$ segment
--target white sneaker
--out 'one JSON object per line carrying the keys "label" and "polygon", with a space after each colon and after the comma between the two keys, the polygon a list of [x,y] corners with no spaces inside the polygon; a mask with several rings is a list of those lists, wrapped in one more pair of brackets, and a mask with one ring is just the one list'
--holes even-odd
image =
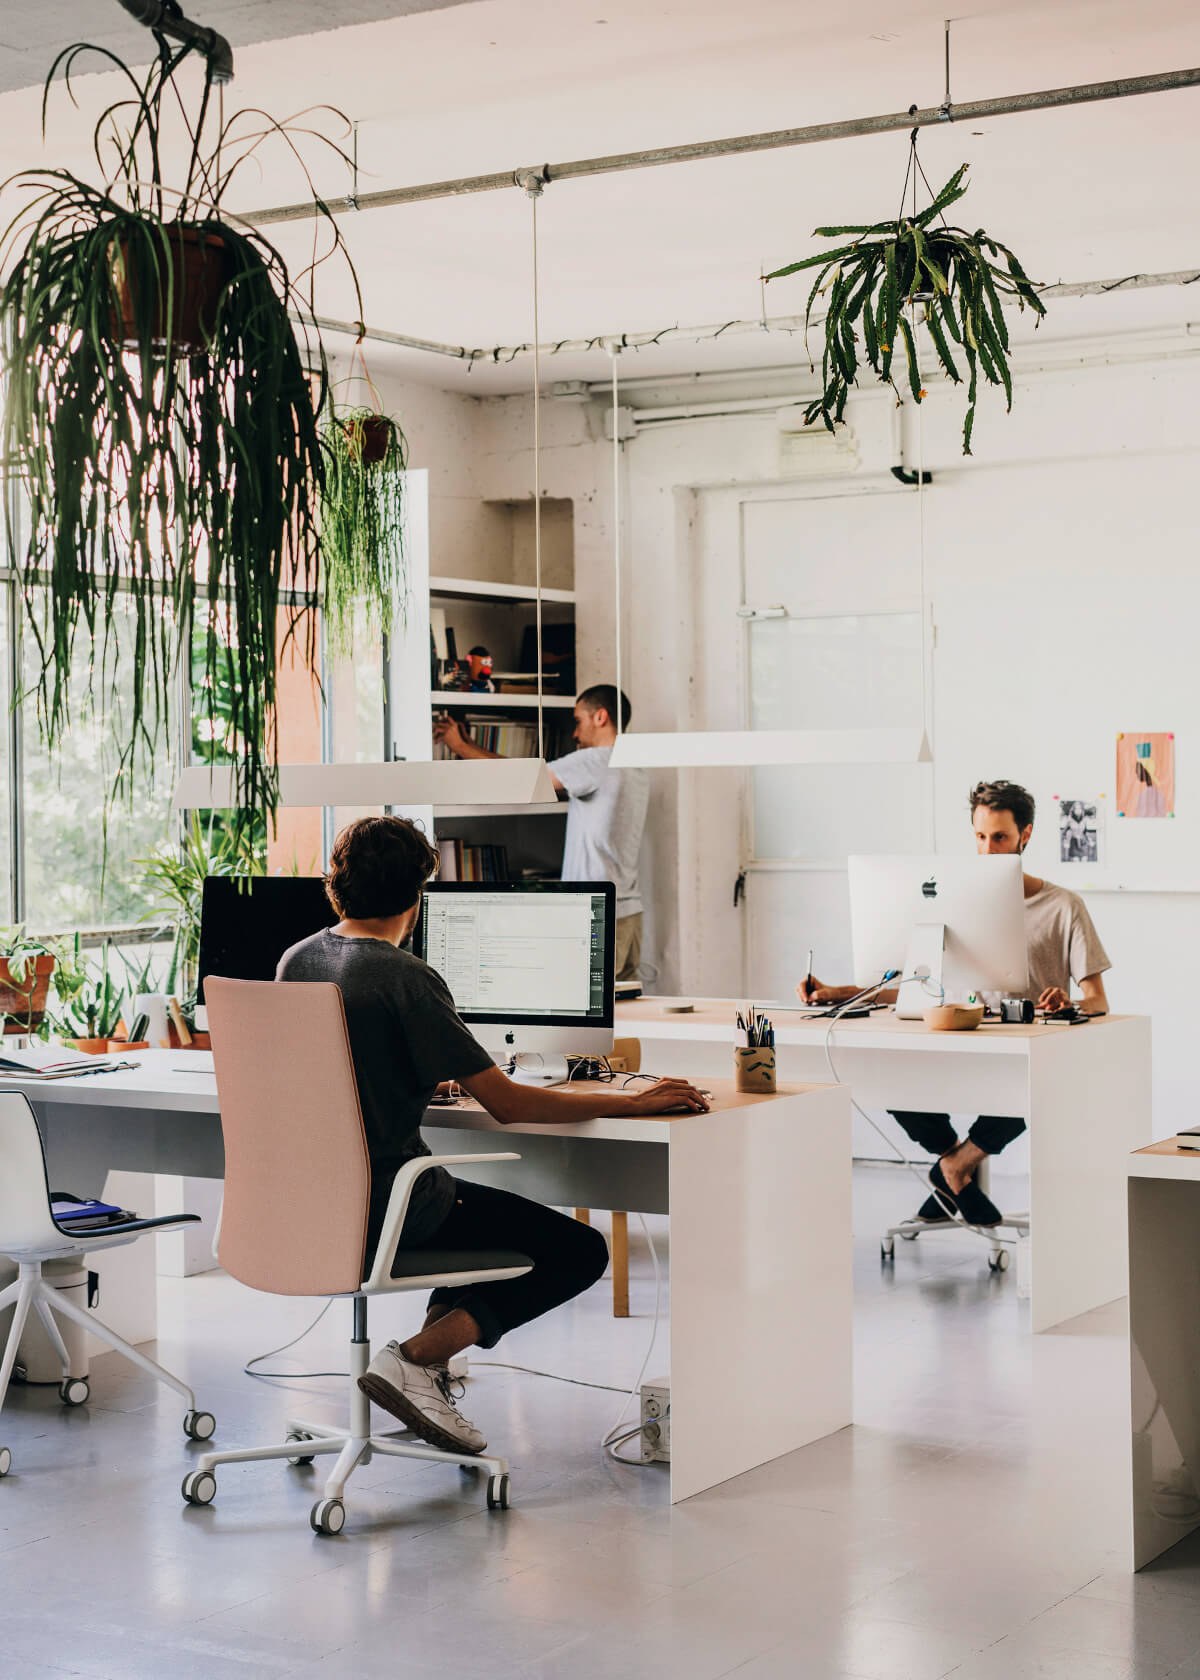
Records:
{"label": "white sneaker", "polygon": [[451,1388],[452,1381],[445,1366],[422,1367],[409,1361],[402,1354],[398,1343],[391,1341],[371,1362],[365,1374],[358,1379],[358,1386],[376,1404],[397,1418],[422,1439],[443,1451],[481,1453],[487,1442],[480,1431],[459,1412]]}

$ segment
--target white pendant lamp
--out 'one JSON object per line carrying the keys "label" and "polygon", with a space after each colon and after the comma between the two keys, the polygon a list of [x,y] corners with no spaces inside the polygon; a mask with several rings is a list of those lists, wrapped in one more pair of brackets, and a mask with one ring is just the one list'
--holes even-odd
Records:
{"label": "white pendant lamp", "polygon": [[925,731],[920,727],[903,729],[743,730],[621,734],[611,753],[610,763],[617,768],[697,768],[840,764],[931,763],[932,755]]}
{"label": "white pendant lamp", "polygon": [[[299,764],[279,766],[280,807],[433,806],[440,808],[506,805],[553,805],[557,798],[545,762],[536,758],[457,761]],[[181,773],[172,803],[175,808],[231,808],[240,804],[235,766],[192,765]]]}

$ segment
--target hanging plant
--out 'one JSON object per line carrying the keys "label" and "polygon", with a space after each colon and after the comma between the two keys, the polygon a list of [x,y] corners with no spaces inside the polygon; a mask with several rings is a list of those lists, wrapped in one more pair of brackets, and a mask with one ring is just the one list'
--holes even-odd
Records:
{"label": "hanging plant", "polygon": [[[116,787],[167,742],[165,726],[180,670],[188,670],[194,623],[202,639],[208,683],[195,691],[198,704],[218,689],[232,696],[233,729],[242,747],[235,829],[247,833],[278,805],[275,714],[278,614],[283,608],[286,637],[303,632],[311,649],[320,594],[317,506],[326,466],[316,417],[326,392],[325,357],[312,318],[311,267],[304,292],[278,251],[255,230],[222,216],[222,202],[238,169],[269,136],[297,150],[291,127],[252,111],[218,116],[211,141],[213,66],[206,64],[194,122],[176,78],[189,49],[172,52],[159,36],[159,56],[142,81],[110,52],[78,44],[58,56],[45,85],[43,130],[52,82],[61,66],[67,92],[80,54],[96,53],[128,81],[127,93],[104,110],[95,126],[92,150],[105,177],[100,187],[64,168],[21,172],[0,189],[33,194],[3,232],[0,320],[4,464],[28,499],[28,530],[22,554],[9,534],[38,665],[36,688],[40,725],[51,747],[62,743],[74,707],[105,703],[114,725]],[[92,646],[88,693],[69,693],[72,647],[82,631]],[[164,177],[164,156],[182,137],[185,165],[173,190]],[[303,352],[288,311],[305,321]],[[332,248],[345,251],[333,220]],[[304,134],[334,144],[308,124]]]}
{"label": "hanging plant", "polygon": [[397,602],[403,603],[406,585],[403,545],[404,494],[407,448],[402,430],[382,409],[372,386],[376,407],[340,409],[331,403],[323,434],[328,456],[320,506],[324,610],[327,635],[334,649],[350,651],[356,625],[361,630],[364,615],[369,628],[382,636],[390,630]]}
{"label": "hanging plant", "polygon": [[[980,228],[973,233],[947,224],[943,212],[966,193],[964,163],[923,211],[876,224],[818,227],[815,237],[853,241],[774,271],[766,279],[778,279],[806,269],[819,269],[806,305],[806,335],[818,297],[826,293],[821,395],[805,407],[806,424],[820,418],[830,431],[843,419],[849,388],[857,383],[860,343],[866,361],[880,380],[894,387],[893,358],[899,349],[905,360],[909,387],[916,403],[924,399],[915,328],[924,323],[944,373],[957,384],[963,379],[959,361],[965,366],[968,387],[962,451],[969,456],[980,372],[989,384],[1003,386],[1011,411],[1012,385],[1008,361],[1009,337],[1004,315],[1005,300],[1044,316],[1045,307],[1014,253]],[[915,188],[915,131],[908,164]]]}

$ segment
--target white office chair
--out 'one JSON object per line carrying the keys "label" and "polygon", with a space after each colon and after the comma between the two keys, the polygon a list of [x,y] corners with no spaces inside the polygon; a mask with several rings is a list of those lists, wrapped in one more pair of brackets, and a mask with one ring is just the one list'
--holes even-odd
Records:
{"label": "white office chair", "polygon": [[[131,1243],[148,1230],[171,1230],[199,1218],[188,1214],[131,1220],[89,1235],[58,1224],[53,1215],[43,1147],[34,1112],[23,1093],[0,1093],[0,1252],[18,1262],[18,1279],[0,1292],[0,1308],[16,1307],[0,1366],[0,1411],[4,1405],[19,1343],[31,1310],[36,1312],[62,1363],[62,1381],[58,1392],[65,1405],[85,1404],[90,1392],[87,1378],[71,1372],[68,1350],[53,1316],[57,1313],[86,1327],[88,1332],[185,1398],[184,1432],[195,1441],[209,1440],[216,1426],[212,1413],[197,1410],[191,1389],[44,1280],[41,1268],[48,1259],[85,1258],[90,1253]],[[0,1478],[11,1470],[11,1450],[0,1445]]]}
{"label": "white office chair", "polygon": [[356,1383],[371,1361],[366,1304],[372,1294],[418,1291],[514,1278],[531,1270],[529,1257],[512,1251],[406,1251],[393,1261],[413,1186],[421,1173],[435,1167],[519,1159],[513,1152],[413,1159],[395,1177],[375,1254],[366,1256],[370,1167],[341,993],[334,983],[247,982],[208,976],[205,989],[225,1148],[225,1192],[217,1256],[227,1272],[250,1287],[280,1295],[346,1297],[352,1302],[347,1424],[335,1426],[287,1418],[283,1443],[203,1455],[183,1481],[182,1495],[192,1505],[207,1505],[215,1497],[217,1465],[275,1459],[306,1466],[318,1455],[338,1454],[321,1496],[311,1508],[310,1523],[317,1534],[337,1535],[345,1524],[344,1490],[351,1473],[376,1453],[488,1470],[488,1509],[509,1507],[509,1468],[503,1457],[443,1451],[420,1442],[406,1430],[372,1435],[369,1400]]}

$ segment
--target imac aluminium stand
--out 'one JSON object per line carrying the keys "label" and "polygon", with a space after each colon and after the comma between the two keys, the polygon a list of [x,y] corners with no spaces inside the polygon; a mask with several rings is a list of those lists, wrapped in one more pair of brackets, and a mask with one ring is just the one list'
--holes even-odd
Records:
{"label": "imac aluminium stand", "polygon": [[569,1077],[569,1065],[566,1055],[546,1052],[529,1051],[516,1053],[511,1077],[517,1084],[546,1085],[566,1083]]}
{"label": "imac aluminium stand", "polygon": [[944,1001],[945,923],[915,923],[910,937],[895,1006],[896,1016],[907,1019],[920,1019],[925,1009]]}

